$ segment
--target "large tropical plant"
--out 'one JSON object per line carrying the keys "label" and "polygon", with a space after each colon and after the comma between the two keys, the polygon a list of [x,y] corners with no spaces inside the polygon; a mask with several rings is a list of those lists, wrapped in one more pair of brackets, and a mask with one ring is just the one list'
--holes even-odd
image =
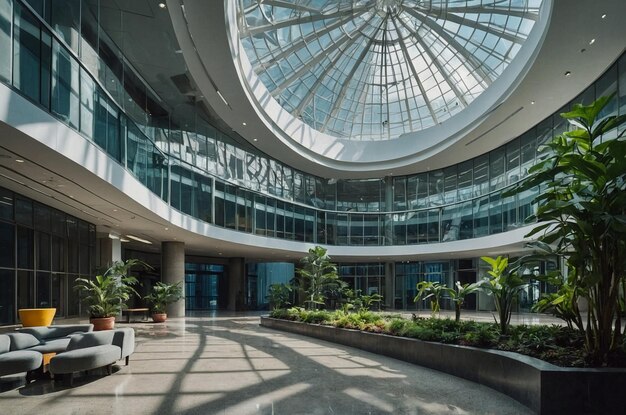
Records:
{"label": "large tropical plant", "polygon": [[277,310],[286,307],[291,304],[290,299],[293,288],[288,284],[271,284],[268,288],[268,295],[265,297],[268,299],[270,306],[272,310]]}
{"label": "large tropical plant", "polygon": [[309,249],[308,254],[300,260],[302,268],[297,270],[297,281],[300,288],[304,290],[306,297],[305,303],[308,309],[315,309],[319,305],[325,304],[326,297],[324,293],[328,290],[339,290],[344,284],[339,278],[336,265],[332,263],[326,249],[317,245],[316,247]]}
{"label": "large tropical plant", "polygon": [[[545,157],[539,163],[531,168],[529,177],[513,190],[517,192],[541,186],[541,193],[534,199],[539,209],[529,218],[541,223],[528,236],[536,235],[542,243],[554,245],[554,251],[566,258],[569,270],[568,283],[574,295],[579,295],[588,301],[588,313],[584,330],[587,351],[593,364],[607,364],[610,354],[622,344],[623,338],[621,317],[623,312],[621,300],[626,297],[626,285],[624,278],[626,267],[626,143],[623,139],[624,130],[618,135],[618,128],[626,122],[626,115],[605,115],[614,100],[614,95],[600,98],[590,105],[575,104],[571,111],[560,115],[574,128],[556,137],[544,147]],[[571,295],[567,291],[561,295]]]}
{"label": "large tropical plant", "polygon": [[151,292],[143,298],[151,305],[152,312],[155,314],[162,314],[166,312],[166,306],[180,300],[183,298],[183,294],[182,281],[178,281],[177,283],[171,284],[161,282],[157,282],[152,288]]}
{"label": "large tropical plant", "polygon": [[512,309],[518,298],[520,292],[529,282],[519,276],[519,266],[515,266],[509,267],[509,262],[507,257],[498,256],[497,258],[485,257],[480,258],[491,266],[491,270],[487,271],[491,278],[486,278],[481,285],[482,290],[486,291],[489,295],[493,296],[496,309],[498,316],[497,321],[500,327],[500,331],[503,336],[507,334],[511,318]]}
{"label": "large tropical plant", "polygon": [[83,303],[87,305],[89,314],[91,318],[98,318],[113,317],[119,314],[132,295],[138,295],[133,286],[138,285],[138,280],[134,276],[130,275],[130,270],[133,266],[140,265],[145,266],[144,262],[134,259],[123,262],[117,261],[102,274],[96,275],[94,279],[82,278],[77,278],[74,287],[78,291]]}

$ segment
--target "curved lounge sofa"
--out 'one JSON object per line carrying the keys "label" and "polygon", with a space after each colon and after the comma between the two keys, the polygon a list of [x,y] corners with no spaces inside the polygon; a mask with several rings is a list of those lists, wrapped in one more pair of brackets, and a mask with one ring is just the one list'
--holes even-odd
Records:
{"label": "curved lounge sofa", "polygon": [[127,366],[135,347],[135,334],[133,328],[122,328],[109,331],[93,332],[93,325],[89,324],[82,325],[61,325],[45,327],[37,327],[21,328],[17,332],[0,335],[0,376],[26,372],[28,382],[31,372],[41,367],[43,353],[57,353],[50,361],[50,373],[55,374],[69,374],[71,383],[75,372],[85,371],[106,366],[109,375],[111,371],[111,365],[124,358]]}
{"label": "curved lounge sofa", "polygon": [[16,343],[14,334],[2,334],[0,337],[0,376],[33,371],[40,367],[42,363],[42,354],[38,352],[29,350],[19,350],[19,340]]}

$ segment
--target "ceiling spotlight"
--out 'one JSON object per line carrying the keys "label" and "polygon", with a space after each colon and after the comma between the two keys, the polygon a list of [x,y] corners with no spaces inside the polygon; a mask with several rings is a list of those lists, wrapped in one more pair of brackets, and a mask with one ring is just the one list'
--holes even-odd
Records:
{"label": "ceiling spotlight", "polygon": [[594,44],[596,39],[594,39],[596,38],[592,39],[589,41],[589,45],[593,45]]}
{"label": "ceiling spotlight", "polygon": [[24,160],[20,159],[16,159],[14,160],[18,163],[24,163]]}
{"label": "ceiling spotlight", "polygon": [[530,105],[534,105],[535,103],[535,102],[533,99],[530,103],[532,104]]}
{"label": "ceiling spotlight", "polygon": [[571,75],[571,71],[566,71],[564,74],[565,77],[570,77]]}
{"label": "ceiling spotlight", "polygon": [[246,122],[242,122],[242,125],[245,126],[248,124]]}
{"label": "ceiling spotlight", "polygon": [[604,14],[600,17],[603,19],[605,19],[607,15],[605,14]]}
{"label": "ceiling spotlight", "polygon": [[164,230],[167,231],[170,229],[167,227],[165,227]]}
{"label": "ceiling spotlight", "polygon": [[256,142],[259,140],[255,138],[254,137],[253,141]]}
{"label": "ceiling spotlight", "polygon": [[166,8],[166,7],[165,3],[161,2],[157,5],[162,9]]}

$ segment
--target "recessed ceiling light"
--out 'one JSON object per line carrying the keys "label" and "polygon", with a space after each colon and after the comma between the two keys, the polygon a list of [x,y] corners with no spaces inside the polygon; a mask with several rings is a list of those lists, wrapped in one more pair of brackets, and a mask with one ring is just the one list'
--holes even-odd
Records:
{"label": "recessed ceiling light", "polygon": [[530,103],[532,104],[530,105],[534,105],[535,103],[535,102],[533,99]]}
{"label": "recessed ceiling light", "polygon": [[73,195],[69,195],[70,198],[74,199],[74,196]]}
{"label": "recessed ceiling light", "polygon": [[566,71],[564,74],[565,77],[570,77],[571,75],[571,71]]}
{"label": "recessed ceiling light", "polygon": [[589,41],[589,45],[593,45],[594,44],[596,39],[594,39],[596,38],[592,39]]}
{"label": "recessed ceiling light", "polygon": [[254,137],[253,141],[256,142],[259,140],[255,138]]}
{"label": "recessed ceiling light", "polygon": [[149,241],[133,235],[127,234],[126,237],[145,244],[151,244],[153,243]]}
{"label": "recessed ceiling light", "polygon": [[226,100],[219,90],[216,91],[218,95],[224,103],[225,105],[229,106],[228,102]]}
{"label": "recessed ceiling light", "polygon": [[166,8],[166,7],[165,3],[162,2],[157,5],[162,9]]}
{"label": "recessed ceiling light", "polygon": [[219,251],[218,255],[222,255],[221,251],[220,253]]}
{"label": "recessed ceiling light", "polygon": [[24,160],[20,159],[19,159],[14,160],[18,163],[24,163]]}
{"label": "recessed ceiling light", "polygon": [[165,227],[164,230],[166,230],[166,231],[170,229],[167,227]]}
{"label": "recessed ceiling light", "polygon": [[604,14],[600,17],[603,19],[605,19],[607,15],[605,14]]}
{"label": "recessed ceiling light", "polygon": [[248,124],[246,122],[242,122],[242,125],[245,126]]}
{"label": "recessed ceiling light", "polygon": [[117,209],[113,209],[113,212],[117,212],[118,210]]}

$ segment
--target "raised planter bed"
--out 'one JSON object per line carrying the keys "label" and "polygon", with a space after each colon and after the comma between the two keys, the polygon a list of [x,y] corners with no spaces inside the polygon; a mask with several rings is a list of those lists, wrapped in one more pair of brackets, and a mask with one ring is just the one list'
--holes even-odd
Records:
{"label": "raised planter bed", "polygon": [[626,405],[623,394],[626,389],[626,369],[576,368],[562,368],[531,357],[509,352],[421,341],[413,339],[305,323],[261,317],[261,326],[308,336],[360,349],[437,370],[485,385],[509,396],[540,414],[626,414]]}

